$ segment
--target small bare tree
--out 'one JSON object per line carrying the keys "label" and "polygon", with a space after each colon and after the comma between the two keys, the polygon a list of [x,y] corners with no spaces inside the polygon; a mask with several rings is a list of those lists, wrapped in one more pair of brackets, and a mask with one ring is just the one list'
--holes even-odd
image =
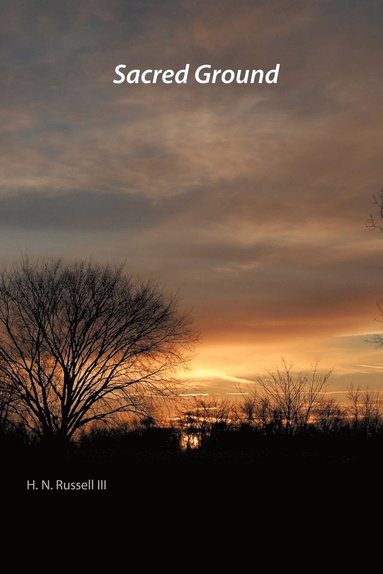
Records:
{"label": "small bare tree", "polygon": [[199,447],[204,440],[210,437],[216,432],[220,432],[228,430],[233,424],[233,418],[235,418],[235,410],[231,401],[223,397],[213,396],[207,397],[195,397],[187,399],[187,404],[180,404],[178,410],[178,425],[181,431],[181,447],[186,449]]}
{"label": "small bare tree", "polygon": [[[383,232],[383,188],[379,193],[374,195],[375,213],[370,215],[367,221],[367,228],[373,231],[376,230]],[[383,336],[379,334],[375,334],[370,338],[370,342],[375,344],[378,348],[383,346]],[[383,300],[378,301],[378,308],[381,316],[379,320],[382,323],[383,311]]]}
{"label": "small bare tree", "polygon": [[379,193],[374,195],[375,213],[370,215],[367,221],[367,228],[371,230],[376,230],[383,231],[383,188]]}
{"label": "small bare tree", "polygon": [[240,406],[240,421],[248,427],[270,432],[281,430],[282,426],[281,418],[281,413],[278,406],[271,400],[270,396],[261,389],[261,393],[258,388],[253,388],[244,399]]}
{"label": "small bare tree", "polygon": [[120,269],[83,262],[65,265],[61,261],[31,262],[25,260],[11,270],[4,270],[0,276],[0,380],[17,400],[19,416],[42,437],[68,442],[77,430],[94,421],[107,419],[122,411],[136,411],[140,409],[139,395],[163,389],[170,371],[185,361],[185,351],[193,338],[188,318],[179,312],[175,302],[154,285],[133,281]]}
{"label": "small bare tree", "polygon": [[381,426],[383,422],[383,400],[380,392],[367,389],[363,389],[359,386],[355,388],[352,384],[348,389],[347,398],[349,399],[350,403],[349,411],[352,425],[355,430],[362,430],[368,435],[374,434]]}
{"label": "small bare tree", "polygon": [[294,373],[291,366],[282,360],[282,367],[268,372],[267,376],[258,378],[257,381],[263,394],[263,398],[266,399],[267,411],[275,413],[280,420],[280,423],[288,434],[293,434],[300,428],[304,427],[309,423],[315,408],[322,398],[322,395],[332,371],[321,374],[318,370],[316,365],[310,373],[300,372]]}
{"label": "small bare tree", "polygon": [[315,421],[316,428],[325,433],[331,433],[340,431],[345,424],[345,409],[341,407],[337,401],[332,398],[320,400],[313,412]]}
{"label": "small bare tree", "polygon": [[250,427],[256,427],[258,422],[258,396],[256,392],[251,392],[246,395],[244,395],[243,400],[240,405],[239,410],[239,417],[242,423]]}
{"label": "small bare tree", "polygon": [[230,401],[226,398],[218,397],[213,395],[207,398],[203,397],[193,397],[192,401],[189,398],[189,404],[185,407],[180,407],[180,428],[191,427],[202,436],[206,436],[210,435],[214,427],[226,427],[230,424],[233,407]]}

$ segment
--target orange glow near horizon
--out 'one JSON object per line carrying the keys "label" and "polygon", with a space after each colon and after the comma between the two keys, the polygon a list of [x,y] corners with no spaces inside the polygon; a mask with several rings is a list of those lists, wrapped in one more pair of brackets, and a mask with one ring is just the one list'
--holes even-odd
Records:
{"label": "orange glow near horizon", "polygon": [[365,325],[366,329],[355,329],[354,333],[350,330],[343,334],[336,334],[325,336],[297,337],[284,340],[268,341],[264,343],[250,342],[242,342],[235,344],[217,341],[211,343],[206,341],[197,348],[195,356],[187,369],[178,373],[178,378],[191,389],[216,393],[231,394],[240,389],[242,393],[248,385],[254,385],[258,377],[280,365],[283,358],[297,370],[310,370],[316,363],[321,371],[333,370],[329,386],[330,390],[344,389],[352,382],[373,388],[383,389],[383,376],[380,382],[383,366],[383,355],[367,339],[376,324]]}

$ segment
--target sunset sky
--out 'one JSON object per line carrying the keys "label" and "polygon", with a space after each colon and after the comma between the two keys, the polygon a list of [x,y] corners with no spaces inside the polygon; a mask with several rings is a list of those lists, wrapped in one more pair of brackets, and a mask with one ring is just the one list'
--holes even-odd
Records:
{"label": "sunset sky", "polygon": [[[383,187],[383,2],[371,0],[306,1],[90,0],[3,0],[1,14],[0,127],[1,131],[0,262],[7,265],[26,253],[31,256],[90,257],[101,262],[124,263],[129,274],[158,279],[170,292],[178,292],[185,308],[190,308],[201,337],[189,374],[191,388],[227,393],[276,364],[282,356],[302,369],[318,361],[323,369],[334,368],[332,388],[338,392],[352,382],[383,389],[383,352],[367,342],[370,333],[383,332],[376,303],[383,294],[383,235],[366,230],[366,221],[373,208],[373,195]],[[281,63],[278,85],[201,85],[191,81],[186,85],[113,85],[114,67],[122,62],[130,68],[179,69],[189,62],[192,68],[205,63],[221,69],[269,69]]]}

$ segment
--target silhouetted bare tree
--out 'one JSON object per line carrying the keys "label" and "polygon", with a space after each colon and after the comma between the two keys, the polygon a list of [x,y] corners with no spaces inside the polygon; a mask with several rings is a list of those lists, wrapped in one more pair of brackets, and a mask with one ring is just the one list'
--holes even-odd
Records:
{"label": "silhouetted bare tree", "polygon": [[300,372],[295,374],[292,370],[292,366],[283,361],[281,368],[277,368],[273,371],[269,371],[265,377],[260,377],[257,381],[263,393],[263,399],[266,399],[267,411],[274,413],[274,418],[281,424],[288,434],[294,434],[298,429],[307,425],[313,413],[314,409],[322,398],[322,394],[332,371],[321,374],[315,366],[311,373]]}
{"label": "silhouetted bare tree", "polygon": [[11,270],[4,270],[0,276],[0,376],[2,383],[18,400],[18,415],[43,437],[67,442],[77,430],[92,421],[103,420],[119,412],[140,409],[140,403],[136,389],[143,389],[144,393],[164,388],[169,372],[184,361],[185,351],[193,338],[189,320],[179,312],[175,302],[154,285],[133,281],[119,269],[83,262],[65,265],[61,261],[43,262],[31,262],[25,260]]}
{"label": "silhouetted bare tree", "polygon": [[283,430],[282,418],[282,414],[279,407],[271,398],[268,394],[261,389],[261,393],[257,388],[253,388],[244,399],[240,406],[240,418],[242,423],[251,428],[256,428],[263,431],[269,431],[273,432]]}
{"label": "silhouetted bare tree", "polygon": [[350,406],[349,410],[351,418],[351,424],[355,430],[362,430],[368,435],[376,433],[382,424],[383,408],[383,402],[381,393],[367,389],[363,389],[359,386],[355,387],[351,385],[348,391],[347,396],[350,402]]}
{"label": "silhouetted bare tree", "polygon": [[325,433],[330,433],[339,432],[346,423],[346,416],[345,409],[341,407],[337,401],[332,398],[326,399],[324,399],[319,401],[313,412],[315,424],[317,429]]}
{"label": "silhouetted bare tree", "polygon": [[[367,223],[367,227],[371,230],[377,230],[381,232],[383,231],[383,188],[378,194],[374,195],[374,203],[376,207],[375,214],[370,214]],[[371,336],[370,342],[374,343],[378,347],[383,347],[383,336],[379,334]],[[383,316],[383,300],[378,301],[378,307],[382,318]],[[379,320],[382,321],[382,319]]]}
{"label": "silhouetted bare tree", "polygon": [[255,393],[248,393],[242,397],[243,399],[239,407],[239,418],[242,423],[250,427],[256,427],[258,420],[258,395]]}
{"label": "silhouetted bare tree", "polygon": [[376,230],[383,231],[383,189],[379,193],[374,195],[375,214],[370,214],[367,223],[367,227],[371,230]]}
{"label": "silhouetted bare tree", "polygon": [[212,395],[208,397],[194,397],[188,399],[189,403],[187,406],[181,406],[179,410],[179,419],[181,428],[192,426],[195,431],[203,435],[209,435],[215,426],[228,426],[230,422],[233,407],[231,402],[226,398]]}
{"label": "silhouetted bare tree", "polygon": [[231,401],[224,397],[212,396],[206,397],[193,397],[187,399],[187,405],[181,404],[178,409],[178,425],[181,430],[181,441],[183,448],[194,448],[200,445],[203,440],[211,436],[213,432],[220,432],[228,430],[234,426],[233,418],[235,415],[235,410]]}

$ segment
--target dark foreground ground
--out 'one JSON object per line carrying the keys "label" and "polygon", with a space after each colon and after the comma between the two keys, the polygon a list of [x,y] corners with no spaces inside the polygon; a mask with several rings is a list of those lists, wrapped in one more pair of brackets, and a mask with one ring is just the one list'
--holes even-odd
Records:
{"label": "dark foreground ground", "polygon": [[[328,496],[346,503],[351,491],[353,503],[362,497],[379,495],[383,474],[383,441],[381,437],[367,440],[363,438],[291,439],[285,437],[259,441],[250,449],[235,449],[213,444],[204,449],[184,452],[161,448],[153,449],[111,444],[86,445],[63,452],[46,448],[9,445],[3,448],[1,477],[3,494],[21,499],[48,501],[58,497],[72,501],[86,498],[94,502],[114,498],[124,507],[137,505],[141,499],[147,507],[177,511],[186,506],[189,510],[208,505],[216,512],[231,504],[243,509],[250,505],[255,508],[269,500],[293,503],[298,497],[318,505]],[[57,487],[57,480],[67,484],[86,482],[93,479],[94,489],[62,489]],[[98,481],[106,481],[106,489],[97,489]],[[42,481],[49,483],[49,487],[43,487]]]}
{"label": "dark foreground ground", "polygon": [[[251,569],[255,571],[280,567],[301,565],[302,572],[314,564],[325,571],[334,566],[334,556],[338,556],[343,569],[345,556],[362,555],[365,570],[365,555],[360,548],[364,537],[369,551],[383,507],[383,437],[320,435],[298,437],[249,435],[226,433],[206,442],[201,450],[181,452],[173,438],[158,430],[147,433],[95,438],[65,452],[13,443],[2,444],[0,501],[5,529],[18,544],[14,559],[25,555],[24,542],[37,537],[32,556],[40,554],[45,547],[57,547],[54,565],[73,559],[71,547],[81,548],[87,558],[93,557],[98,568],[102,553],[107,555],[107,572],[120,567],[109,564],[111,559],[122,559],[124,564],[142,564],[146,569],[151,563],[153,571],[207,568],[206,555],[210,556],[211,569],[228,569],[230,556],[234,559],[232,572]],[[55,482],[87,482],[106,481],[106,490],[57,490]],[[60,525],[65,525],[64,536],[59,537]],[[27,488],[27,482],[35,483],[36,489]],[[41,480],[51,487],[43,489]]]}

